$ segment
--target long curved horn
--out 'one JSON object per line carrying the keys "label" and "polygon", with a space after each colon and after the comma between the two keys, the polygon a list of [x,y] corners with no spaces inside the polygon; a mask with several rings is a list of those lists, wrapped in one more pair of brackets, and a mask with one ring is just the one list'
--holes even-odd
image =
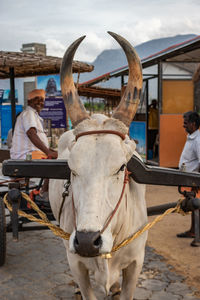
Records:
{"label": "long curved horn", "polygon": [[133,119],[137,110],[138,105],[140,101],[140,98],[143,80],[142,74],[142,70],[140,60],[136,52],[129,42],[125,39],[119,35],[115,33],[108,31],[108,32],[120,45],[123,49],[126,55],[128,61],[129,69],[129,74],[128,83],[124,93],[118,106],[113,113],[111,117],[121,120],[128,128]]}
{"label": "long curved horn", "polygon": [[75,126],[79,123],[85,119],[89,118],[89,116],[84,106],[80,100],[77,90],[74,84],[72,72],[72,64],[75,53],[79,45],[85,37],[86,36],[82,36],[69,46],[69,47],[66,51],[63,57],[61,66],[60,71],[60,77],[61,87],[64,103],[68,114],[74,127]]}

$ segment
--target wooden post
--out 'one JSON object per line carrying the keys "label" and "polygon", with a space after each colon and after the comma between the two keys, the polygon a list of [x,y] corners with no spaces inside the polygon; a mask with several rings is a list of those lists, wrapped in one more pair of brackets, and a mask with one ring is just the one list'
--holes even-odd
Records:
{"label": "wooden post", "polygon": [[12,67],[10,67],[10,94],[11,104],[12,120],[12,130],[14,127],[16,115],[15,97],[15,90],[14,73],[14,68]]}

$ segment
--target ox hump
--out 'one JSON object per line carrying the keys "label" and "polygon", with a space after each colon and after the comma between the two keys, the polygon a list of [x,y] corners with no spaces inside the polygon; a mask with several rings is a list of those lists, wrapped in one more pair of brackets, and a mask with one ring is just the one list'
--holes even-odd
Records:
{"label": "ox hump", "polygon": [[87,131],[98,130],[111,130],[118,131],[123,134],[126,135],[128,134],[128,128],[119,120],[113,118],[109,118],[104,115],[100,114],[95,114],[89,119],[87,119],[78,124],[74,130],[74,135],[78,135],[79,134]]}

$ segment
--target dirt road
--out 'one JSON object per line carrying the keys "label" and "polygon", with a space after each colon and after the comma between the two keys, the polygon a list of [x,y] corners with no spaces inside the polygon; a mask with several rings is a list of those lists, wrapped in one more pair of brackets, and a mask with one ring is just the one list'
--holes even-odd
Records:
{"label": "dirt road", "polygon": [[[148,245],[156,249],[156,252],[162,255],[167,259],[168,263],[172,265],[175,269],[187,278],[187,283],[196,287],[199,291],[200,296],[200,247],[190,247],[191,239],[176,238],[177,233],[185,231],[189,229],[190,225],[191,216],[189,215],[183,216],[179,214],[175,213],[165,217],[162,221],[156,224],[149,232]],[[162,204],[170,202],[174,202],[181,198],[177,187],[153,186],[147,186],[146,198],[148,207]],[[156,216],[149,217],[149,221],[152,221]]]}

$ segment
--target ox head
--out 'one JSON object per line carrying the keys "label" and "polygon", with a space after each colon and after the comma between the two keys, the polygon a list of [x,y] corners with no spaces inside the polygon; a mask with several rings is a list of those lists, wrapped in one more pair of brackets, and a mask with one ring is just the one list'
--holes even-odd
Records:
{"label": "ox head", "polygon": [[[122,210],[129,210],[127,200],[122,203],[121,206],[105,230],[105,225],[116,206],[122,192],[124,181],[125,168],[135,149],[135,143],[128,138],[128,128],[136,112],[139,101],[142,85],[142,73],[140,61],[134,49],[129,42],[115,33],[109,32],[121,46],[126,54],[129,66],[129,77],[126,89],[118,106],[113,113],[112,118],[108,118],[102,115],[89,116],[79,98],[72,76],[72,62],[75,53],[84,36],[75,41],[67,50],[63,58],[60,75],[62,93],[66,109],[75,128],[68,142],[67,147],[70,153],[68,163],[72,173],[72,186],[74,209],[75,228],[70,238],[70,250],[75,252],[82,256],[94,256],[104,253],[109,252],[112,248],[115,238],[120,231],[123,231],[124,215],[119,212]],[[92,130],[94,134],[90,134]],[[127,195],[123,196],[127,199]]]}

